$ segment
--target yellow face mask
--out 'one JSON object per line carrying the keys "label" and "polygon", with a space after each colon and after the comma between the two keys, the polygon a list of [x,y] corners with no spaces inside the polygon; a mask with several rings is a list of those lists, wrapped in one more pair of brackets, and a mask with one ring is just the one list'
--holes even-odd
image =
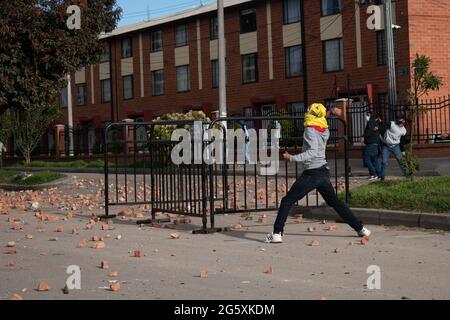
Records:
{"label": "yellow face mask", "polygon": [[328,124],[326,118],[326,108],[322,105],[324,104],[317,103],[313,103],[315,104],[312,104],[309,110],[305,115],[305,119],[304,124],[305,127],[311,126],[315,126],[326,129],[328,128]]}

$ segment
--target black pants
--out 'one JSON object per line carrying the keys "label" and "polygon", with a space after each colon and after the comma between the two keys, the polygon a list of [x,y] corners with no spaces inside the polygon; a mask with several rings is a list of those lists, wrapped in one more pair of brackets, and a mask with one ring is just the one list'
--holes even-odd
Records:
{"label": "black pants", "polygon": [[347,223],[356,231],[360,231],[363,227],[362,223],[355,217],[347,205],[338,198],[330,181],[329,169],[326,167],[322,167],[322,168],[307,170],[297,179],[285,197],[282,199],[274,227],[274,233],[282,233],[290,210],[293,205],[307,195],[312,190],[317,189],[328,205],[334,209],[346,223]]}

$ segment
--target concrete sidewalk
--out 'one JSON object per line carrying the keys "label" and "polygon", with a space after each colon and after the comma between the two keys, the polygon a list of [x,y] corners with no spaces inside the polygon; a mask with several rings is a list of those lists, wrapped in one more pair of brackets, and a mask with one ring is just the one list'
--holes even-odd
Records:
{"label": "concrete sidewalk", "polygon": [[[450,158],[430,158],[426,159],[420,159],[421,170],[415,176],[441,176],[450,175]],[[72,173],[101,174],[104,172],[103,168],[3,168],[6,169],[15,169],[29,171],[48,171]],[[364,167],[362,159],[349,159],[350,173],[351,176],[358,177],[369,176],[368,169]],[[337,166],[337,176],[344,176],[345,161],[340,159],[335,162],[333,159],[328,159],[330,169],[333,176]],[[402,175],[401,171],[395,159],[391,158],[386,171],[386,176],[401,177]],[[290,163],[288,169],[288,176],[294,176],[302,172],[302,168],[301,164]],[[279,176],[284,176],[286,171],[285,162],[280,161]],[[243,165],[235,165],[236,175],[244,175]],[[246,172],[247,175],[254,175],[254,165],[247,165]],[[123,174],[126,169],[119,168],[118,173]],[[142,169],[138,168],[136,171],[138,174],[142,174]],[[232,168],[231,166],[228,173],[232,174]],[[133,172],[133,168],[130,168],[126,171]],[[115,172],[113,168],[111,172]],[[146,172],[150,172],[148,168]]]}
{"label": "concrete sidewalk", "polygon": [[[428,159],[419,159],[421,168],[419,172],[415,175],[420,176],[441,176],[450,175],[450,158],[430,158]],[[364,168],[362,159],[350,159],[351,173],[354,176],[368,176],[369,174],[367,168]],[[391,158],[388,165],[387,172],[386,176],[403,176],[397,162],[395,159]]]}

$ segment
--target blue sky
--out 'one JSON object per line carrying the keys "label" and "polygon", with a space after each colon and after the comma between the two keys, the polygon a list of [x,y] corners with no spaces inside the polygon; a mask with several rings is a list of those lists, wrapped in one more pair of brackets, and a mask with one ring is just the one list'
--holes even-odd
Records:
{"label": "blue sky", "polygon": [[122,26],[146,20],[148,16],[152,19],[181,11],[187,10],[187,9],[199,6],[201,3],[208,4],[217,1],[215,0],[141,0],[118,0],[117,3],[123,10],[123,16],[118,26]]}

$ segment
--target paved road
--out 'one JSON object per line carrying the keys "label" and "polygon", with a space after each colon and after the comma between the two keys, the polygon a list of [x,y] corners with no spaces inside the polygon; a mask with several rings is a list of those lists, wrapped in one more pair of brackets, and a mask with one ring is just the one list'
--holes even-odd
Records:
{"label": "paved road", "polygon": [[[318,299],[322,296],[331,299],[450,299],[450,275],[448,269],[450,258],[450,234],[430,231],[391,229],[376,226],[369,226],[374,232],[368,245],[362,245],[347,225],[337,224],[337,231],[323,231],[335,222],[322,223],[311,221],[296,222],[291,219],[286,231],[285,244],[270,245],[260,242],[266,232],[270,231],[274,218],[274,213],[269,214],[267,223],[258,223],[259,214],[252,216],[254,220],[243,220],[241,229],[209,235],[194,235],[190,232],[201,224],[200,218],[192,218],[192,224],[177,226],[178,230],[137,226],[133,221],[116,220],[109,231],[101,231],[101,223],[96,223],[91,230],[85,229],[90,215],[85,212],[78,212],[75,218],[53,222],[41,221],[35,217],[33,212],[14,209],[7,215],[0,215],[0,299],[8,299],[14,293],[21,295],[24,299]],[[70,265],[78,265],[81,269],[81,290],[75,290],[66,295],[61,291],[67,279],[66,268]],[[378,265],[381,269],[381,289],[371,290],[364,286],[369,275],[365,272],[369,265]],[[105,238],[106,247],[102,249],[92,249],[94,242],[90,241],[88,248],[76,248],[83,239],[90,239],[95,235]],[[235,225],[240,219],[238,215],[217,217],[217,226]],[[8,217],[15,217],[24,221],[23,230],[12,230]],[[5,254],[6,246],[9,241],[16,241],[17,254]],[[121,290],[115,293],[107,289],[114,278],[121,282]],[[42,280],[52,287],[49,292],[39,292],[34,290]],[[109,270],[98,268],[102,259],[109,262]],[[307,246],[310,240],[319,240],[319,246]],[[135,250],[142,251],[142,258],[132,257]],[[115,278],[107,277],[110,271],[117,271],[119,275]],[[176,232],[180,235],[180,239],[171,239],[170,234]],[[201,271],[208,271],[208,278],[199,277]],[[53,215],[64,218],[68,212],[60,212]],[[65,231],[58,233],[54,231],[60,225]],[[272,274],[264,273],[270,266],[274,269]],[[79,235],[72,235],[71,229],[77,228]],[[308,232],[308,228],[316,228],[316,232]],[[14,262],[14,266],[7,267],[8,262]],[[57,236],[57,242],[48,240]],[[26,235],[34,235],[29,240]],[[341,252],[335,253],[336,247]]]}

